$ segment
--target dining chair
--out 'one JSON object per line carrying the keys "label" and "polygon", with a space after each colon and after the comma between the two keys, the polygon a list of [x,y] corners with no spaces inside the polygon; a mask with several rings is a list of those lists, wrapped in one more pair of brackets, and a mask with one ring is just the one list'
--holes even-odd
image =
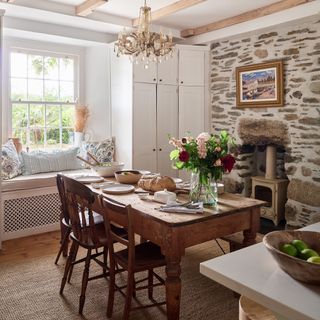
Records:
{"label": "dining chair", "polygon": [[[159,275],[154,272],[155,268],[161,267],[166,265],[165,255],[162,255],[160,247],[150,241],[143,242],[139,244],[135,244],[135,237],[132,225],[132,216],[134,209],[129,205],[126,206],[103,196],[99,197],[103,209],[106,229],[107,237],[113,241],[108,242],[109,248],[110,272],[110,279],[107,312],[107,317],[112,317],[115,291],[118,290],[125,296],[125,304],[122,319],[128,319],[131,311],[138,309],[154,306],[166,305],[166,301],[160,302],[155,301],[153,297],[153,287],[163,285],[164,287],[165,281]],[[136,298],[136,292],[143,289],[148,289],[148,298],[153,302],[149,304],[132,307],[132,298]],[[126,228],[128,232],[127,238],[120,237],[112,229],[112,224],[118,224]],[[115,280],[117,274],[127,270],[127,283],[123,286],[118,286]],[[135,282],[135,274],[143,271],[147,271],[147,277]],[[121,243],[126,249],[115,251],[114,246],[115,242]],[[147,285],[138,287],[137,284],[147,280]],[[159,281],[154,283],[154,277]],[[126,293],[122,290],[126,287]]]}
{"label": "dining chair", "polygon": [[[85,185],[71,178],[61,175],[64,189],[66,206],[70,221],[71,229],[70,236],[72,243],[66,264],[63,277],[61,282],[60,293],[62,295],[67,280],[73,265],[83,262],[85,264],[83,272],[81,291],[79,302],[79,314],[82,314],[85,301],[85,295],[88,281],[108,276],[107,258],[108,252],[108,241],[103,223],[96,224],[94,220],[94,212],[91,210],[95,200],[95,194]],[[89,278],[90,261],[93,260],[101,266],[103,273]],[[75,261],[75,257],[79,246],[87,250],[86,257]],[[113,227],[113,231],[120,236],[125,236],[127,233],[125,229]],[[102,255],[104,260],[102,261],[97,258]]]}
{"label": "dining chair", "polygon": [[[60,200],[61,205],[60,206],[60,213],[61,211],[60,220],[60,224],[61,236],[60,247],[57,255],[55,260],[55,264],[57,264],[62,253],[65,258],[68,254],[68,248],[69,238],[71,231],[71,227],[68,209],[66,204],[66,200],[64,187],[63,182],[63,174],[57,174],[56,179],[56,183]],[[97,213],[93,213],[94,220],[95,224],[103,223],[103,217]],[[69,282],[72,274],[72,270],[70,271],[68,280]]]}

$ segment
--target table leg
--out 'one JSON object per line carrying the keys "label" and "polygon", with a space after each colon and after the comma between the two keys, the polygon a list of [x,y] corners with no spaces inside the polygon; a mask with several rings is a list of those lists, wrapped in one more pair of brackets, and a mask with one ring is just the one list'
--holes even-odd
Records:
{"label": "table leg", "polygon": [[243,231],[243,237],[244,235],[243,241],[243,245],[246,246],[252,245],[256,243],[255,238],[256,240],[256,235],[259,230],[260,226],[260,208],[255,208],[251,210],[250,220],[251,218],[250,224],[250,228],[248,229]]}
{"label": "table leg", "polygon": [[181,257],[172,257],[166,256],[167,265],[166,268],[166,279],[165,283],[166,289],[166,295],[167,319],[174,320],[179,319],[180,308],[181,290],[181,281],[180,277],[181,271],[180,263],[181,261]]}

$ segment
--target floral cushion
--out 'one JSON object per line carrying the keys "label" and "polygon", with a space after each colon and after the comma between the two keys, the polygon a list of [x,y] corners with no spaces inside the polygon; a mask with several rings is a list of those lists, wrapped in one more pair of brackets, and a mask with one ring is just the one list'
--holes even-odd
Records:
{"label": "floral cushion", "polygon": [[2,150],[1,171],[2,179],[5,180],[11,179],[21,174],[22,173],[21,168],[21,163],[13,141],[14,140],[10,140],[2,146]]}
{"label": "floral cushion", "polygon": [[110,162],[114,161],[114,154],[115,150],[114,143],[114,138],[110,138],[99,142],[85,142],[83,146],[84,150],[91,153],[92,154],[96,157],[99,162]]}

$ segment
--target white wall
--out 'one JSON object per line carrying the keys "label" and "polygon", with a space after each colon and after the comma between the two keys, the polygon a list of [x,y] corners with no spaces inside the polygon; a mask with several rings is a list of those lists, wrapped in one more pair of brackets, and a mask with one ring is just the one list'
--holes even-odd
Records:
{"label": "white wall", "polygon": [[111,136],[111,124],[110,117],[111,119],[110,104],[110,74],[109,51],[108,45],[103,46],[99,46],[86,48],[85,77],[85,102],[90,110],[90,115],[88,121],[87,131],[89,134],[91,140],[101,140]]}

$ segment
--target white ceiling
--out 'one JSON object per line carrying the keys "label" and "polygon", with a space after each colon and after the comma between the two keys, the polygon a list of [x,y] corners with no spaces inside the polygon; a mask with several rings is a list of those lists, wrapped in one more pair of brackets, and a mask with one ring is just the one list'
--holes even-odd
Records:
{"label": "white ceiling", "polygon": [[[167,17],[158,20],[156,23],[166,27],[174,27],[179,30],[195,27],[203,25],[230,17],[274,3],[280,0],[260,0],[256,1],[248,0],[207,0],[203,2],[186,9],[180,11]],[[117,16],[131,19],[137,17],[139,12],[140,7],[144,4],[144,0],[110,0],[95,10],[98,12],[103,12]],[[177,0],[147,0],[147,5],[151,7],[152,11],[177,2]],[[73,5],[80,5],[84,0],[53,0],[56,2]]]}
{"label": "white ceiling", "polygon": [[[35,33],[45,33],[49,30],[61,29],[55,35],[63,34],[63,26],[67,32],[70,27],[69,34],[77,31],[71,29],[80,29],[79,35],[86,34],[86,41],[96,32],[95,39],[108,39],[108,42],[115,40],[117,33],[125,27],[132,27],[132,19],[137,17],[139,12],[139,8],[144,4],[144,0],[110,0],[96,9],[94,12],[86,17],[80,17],[75,15],[75,6],[84,2],[86,0],[15,0],[15,3],[8,3],[0,2],[0,9],[6,9],[5,28],[32,32],[33,28]],[[231,17],[281,1],[279,0],[206,0],[187,9],[182,10],[160,19],[153,22],[154,28],[157,32],[160,26],[164,27],[164,31],[170,28],[175,38],[180,37],[180,31],[185,29],[197,27],[222,20]],[[316,0],[294,8],[295,12],[293,15],[290,9],[282,12],[282,17],[273,23],[282,23],[283,16],[299,17],[299,12],[305,12],[303,17],[311,13],[316,15],[320,10],[320,0]],[[147,4],[152,10],[156,10],[179,1],[177,0],[147,0]],[[242,26],[233,26],[240,31]],[[269,15],[269,20],[273,20],[273,15]],[[310,6],[308,10],[303,10],[303,8]],[[201,42],[197,41],[196,43],[203,43],[201,38]],[[219,34],[223,33],[223,28]],[[42,24],[43,28],[39,26]],[[192,37],[196,39],[200,38]]]}

